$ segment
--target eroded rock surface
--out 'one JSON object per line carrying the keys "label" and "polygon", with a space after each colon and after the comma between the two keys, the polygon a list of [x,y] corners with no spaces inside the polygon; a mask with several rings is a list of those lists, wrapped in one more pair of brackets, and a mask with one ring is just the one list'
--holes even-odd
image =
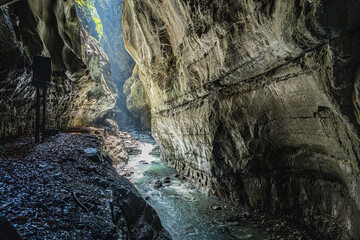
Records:
{"label": "eroded rock surface", "polygon": [[144,123],[151,123],[152,132],[160,147],[164,161],[191,178],[193,182],[219,196],[273,212],[296,213],[300,221],[315,228],[329,238],[354,239],[360,237],[360,171],[359,118],[360,20],[360,1],[317,1],[303,0],[285,1],[279,0],[217,1],[211,0],[201,1],[183,0],[179,1],[125,0],[123,20],[126,47],[137,64],[137,69],[125,88],[129,108],[142,118]]}
{"label": "eroded rock surface", "polygon": [[9,8],[1,8],[1,35],[2,39],[1,54],[1,72],[2,76],[0,88],[2,92],[0,105],[1,111],[0,125],[1,130],[0,137],[11,135],[31,130],[33,124],[35,88],[31,86],[31,63],[34,56],[41,55],[52,58],[52,84],[48,92],[48,124],[61,129],[85,126],[100,120],[116,105],[117,89],[112,79],[110,62],[97,40],[91,37],[81,24],[76,11],[75,0],[65,1],[60,0],[42,1],[22,1],[13,5]]}
{"label": "eroded rock surface", "polygon": [[119,91],[119,95],[117,99],[116,109],[113,110],[113,117],[122,129],[130,125],[138,125],[138,122],[126,108],[126,98],[122,91],[125,80],[131,76],[135,63],[125,48],[123,37],[124,35],[121,23],[122,19],[122,8],[123,0],[76,0],[79,16],[83,25],[87,26],[91,35],[99,41],[111,62],[111,70],[114,81]]}

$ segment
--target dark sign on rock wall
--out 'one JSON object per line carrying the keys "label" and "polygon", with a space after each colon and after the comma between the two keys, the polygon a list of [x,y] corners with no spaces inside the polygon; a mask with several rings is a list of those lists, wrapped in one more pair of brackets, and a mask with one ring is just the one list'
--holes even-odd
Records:
{"label": "dark sign on rock wall", "polygon": [[37,56],[34,58],[33,65],[33,85],[41,87],[46,86],[50,84],[51,74],[51,58]]}
{"label": "dark sign on rock wall", "polygon": [[[41,143],[45,140],[46,109],[46,94],[47,88],[50,84],[51,76],[51,58],[36,56],[33,62],[33,84],[36,88],[36,108],[35,131],[35,141],[39,143],[40,133],[40,129],[42,133]],[[41,109],[41,104],[42,106],[42,112]]]}

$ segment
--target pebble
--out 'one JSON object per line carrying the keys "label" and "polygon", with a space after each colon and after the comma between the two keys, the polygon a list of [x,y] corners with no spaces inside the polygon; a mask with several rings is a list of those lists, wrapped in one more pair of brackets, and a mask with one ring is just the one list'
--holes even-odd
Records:
{"label": "pebble", "polygon": [[211,209],[214,210],[220,210],[223,209],[219,206],[212,206]]}

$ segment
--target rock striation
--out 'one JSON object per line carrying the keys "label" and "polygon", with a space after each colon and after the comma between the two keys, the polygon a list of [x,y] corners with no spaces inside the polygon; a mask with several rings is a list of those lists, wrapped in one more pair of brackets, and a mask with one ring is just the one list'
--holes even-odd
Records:
{"label": "rock striation", "polygon": [[92,124],[104,118],[109,111],[116,105],[117,89],[112,78],[110,61],[102,49],[100,43],[95,39],[82,27],[76,11],[75,2],[55,0],[49,1],[37,1],[22,1],[13,5],[9,9],[1,8],[1,35],[2,39],[1,54],[1,88],[2,93],[0,101],[1,114],[0,125],[1,132],[0,137],[12,135],[31,130],[33,123],[35,90],[31,85],[31,63],[34,56],[40,55],[52,57],[52,85],[48,92],[48,123],[60,129],[79,127]]}
{"label": "rock striation", "polygon": [[142,118],[144,124],[151,124],[152,133],[159,145],[165,162],[190,178],[192,182],[214,194],[223,198],[265,210],[293,215],[302,223],[314,227],[327,238],[356,239],[360,237],[360,140],[359,90],[360,52],[360,2],[351,0],[344,1],[280,0],[217,1],[213,0],[198,1],[188,0],[172,1],[136,0],[125,0],[123,8],[123,24],[125,35],[125,46],[136,62],[136,69],[132,78],[126,83],[125,92],[129,109]]}

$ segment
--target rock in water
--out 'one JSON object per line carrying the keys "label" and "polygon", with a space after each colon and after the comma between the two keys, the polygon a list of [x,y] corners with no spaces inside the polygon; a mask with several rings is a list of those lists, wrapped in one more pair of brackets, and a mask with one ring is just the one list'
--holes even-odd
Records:
{"label": "rock in water", "polygon": [[169,177],[165,177],[162,182],[165,184],[170,184],[171,183],[171,179]]}
{"label": "rock in water", "polygon": [[180,180],[185,180],[185,179],[184,175],[176,174],[175,177],[176,178]]}
{"label": "rock in water", "polygon": [[162,187],[163,184],[162,184],[161,180],[157,180],[154,185],[155,190],[156,189],[160,189],[158,188]]}

